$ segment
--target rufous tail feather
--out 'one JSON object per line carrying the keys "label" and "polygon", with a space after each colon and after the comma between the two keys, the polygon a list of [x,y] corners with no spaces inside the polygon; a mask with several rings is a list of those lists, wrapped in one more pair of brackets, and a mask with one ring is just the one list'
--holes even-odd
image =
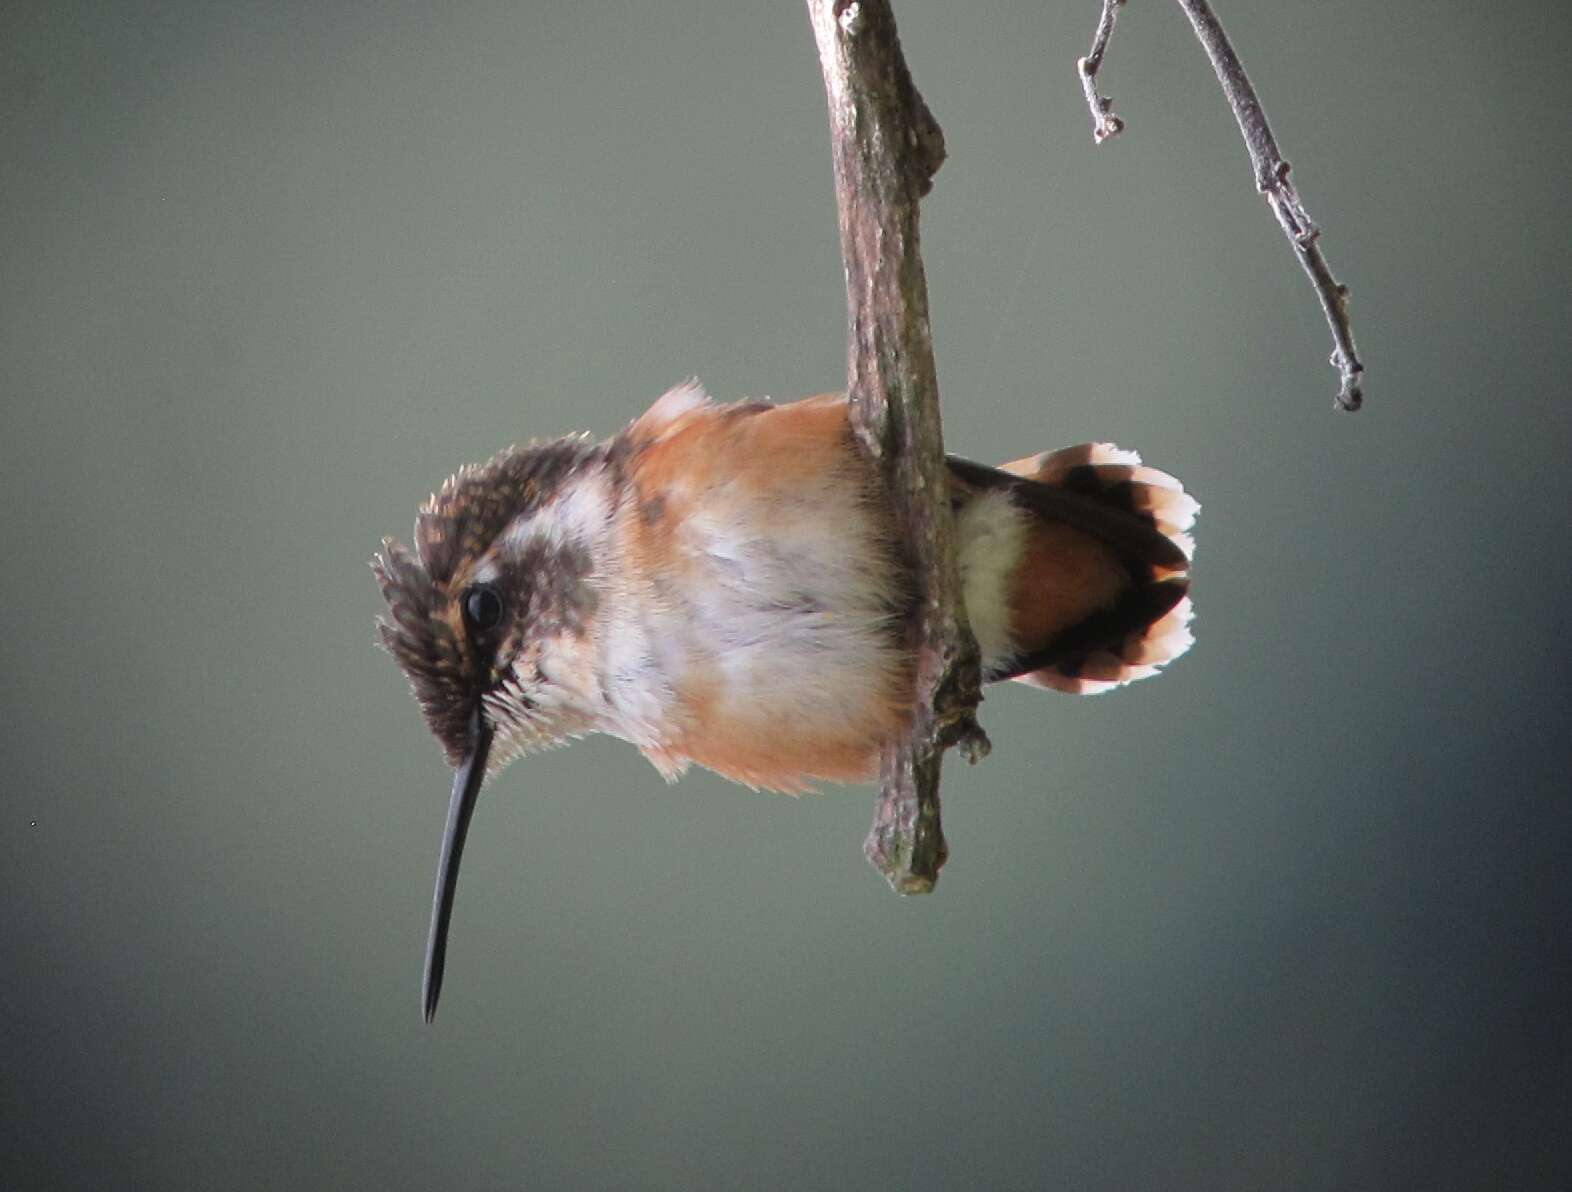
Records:
{"label": "rufous tail feather", "polygon": [[[1160,558],[1131,559],[1103,543],[1100,573],[1096,557],[1083,548],[1076,566],[1095,580],[1083,589],[1098,606],[1073,624],[1059,627],[1044,641],[1042,613],[1057,597],[1049,584],[1017,588],[1025,637],[1014,677],[1028,684],[1076,694],[1101,692],[1157,673],[1162,666],[1183,654],[1194,641],[1189,626],[1193,613],[1188,591],[1194,543],[1189,533],[1200,507],[1173,476],[1142,464],[1138,454],[1104,443],[1088,443],[1002,464],[1002,470],[1038,483],[1079,494],[1155,528],[1177,551],[1166,549]],[[1037,527],[1041,550],[1063,550],[1066,535],[1048,522]],[[1022,578],[1048,574],[1058,566],[1052,554],[1022,561]],[[1120,578],[1111,586],[1108,568],[1122,564]],[[1030,634],[1035,613],[1038,633]]]}

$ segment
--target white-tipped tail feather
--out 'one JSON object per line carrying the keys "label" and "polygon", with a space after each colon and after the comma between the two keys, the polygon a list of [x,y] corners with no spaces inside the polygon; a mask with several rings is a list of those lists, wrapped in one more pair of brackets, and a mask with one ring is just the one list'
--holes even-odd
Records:
{"label": "white-tipped tail feather", "polygon": [[1125,512],[1156,529],[1183,555],[1183,562],[1152,560],[1149,579],[1126,595],[1122,611],[1113,608],[1088,619],[1084,627],[1106,626],[1107,634],[1095,635],[1050,664],[1016,677],[1024,683],[1074,694],[1095,694],[1150,676],[1187,651],[1194,641],[1190,626],[1194,611],[1188,593],[1188,567],[1196,546],[1189,532],[1201,507],[1172,475],[1142,464],[1139,454],[1104,443],[1091,443],[1044,453],[1003,465],[1003,470],[1045,484],[1074,491]]}

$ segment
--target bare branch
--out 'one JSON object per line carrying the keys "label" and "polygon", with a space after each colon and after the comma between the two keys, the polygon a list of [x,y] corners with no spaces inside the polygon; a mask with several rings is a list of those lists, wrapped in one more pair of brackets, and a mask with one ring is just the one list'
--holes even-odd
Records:
{"label": "bare branch", "polygon": [[1096,88],[1095,79],[1113,32],[1118,8],[1124,4],[1126,0],[1103,0],[1102,11],[1089,54],[1077,60],[1077,68],[1086,102],[1092,116],[1094,141],[1099,144],[1123,131],[1124,121],[1114,113],[1111,98],[1102,95]]}
{"label": "bare branch", "polygon": [[1207,0],[1178,0],[1208,55],[1238,123],[1254,166],[1257,189],[1265,196],[1315,288],[1333,336],[1334,346],[1331,362],[1341,378],[1336,407],[1349,411],[1358,410],[1363,402],[1361,379],[1363,366],[1358,357],[1348,317],[1348,289],[1334,279],[1319,246],[1320,230],[1305,210],[1289,177],[1290,166],[1281,156],[1262,107],[1229,40]]}
{"label": "bare branch", "polygon": [[[1314,288],[1333,338],[1334,348],[1330,362],[1340,375],[1335,407],[1349,412],[1363,406],[1362,376],[1364,367],[1358,356],[1348,313],[1348,290],[1332,274],[1319,245],[1320,230],[1305,209],[1289,177],[1290,167],[1281,155],[1260,102],[1222,26],[1206,0],[1177,0],[1209,57],[1241,131],[1253,165],[1257,189],[1265,197]],[[1094,136],[1098,143],[1124,126],[1111,112],[1111,102],[1099,96],[1093,81],[1113,30],[1113,5],[1124,0],[1105,0],[1091,55],[1078,61],[1078,71],[1095,123]],[[1106,120],[1116,123],[1112,131],[1103,131]]]}
{"label": "bare branch", "polygon": [[916,581],[916,608],[908,631],[916,664],[914,717],[905,739],[888,745],[881,756],[880,795],[864,852],[902,894],[930,891],[947,854],[939,813],[938,789],[942,751],[958,743],[972,761],[985,754],[989,745],[974,715],[981,697],[978,653],[960,594],[923,266],[919,254],[918,207],[945,155],[942,132],[910,80],[888,0],[807,0],[827,92],[841,243],[848,297],[848,387],[854,431],[884,473],[899,535]]}

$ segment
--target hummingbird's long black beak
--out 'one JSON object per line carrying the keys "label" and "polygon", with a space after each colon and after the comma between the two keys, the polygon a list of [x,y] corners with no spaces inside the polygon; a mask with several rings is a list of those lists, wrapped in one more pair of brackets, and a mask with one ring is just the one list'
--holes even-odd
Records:
{"label": "hummingbird's long black beak", "polygon": [[469,825],[485,775],[493,733],[477,706],[471,717],[468,752],[456,770],[439,859],[423,980],[424,1017],[427,1023],[433,1022],[441,990],[450,921],[455,898],[460,863]]}

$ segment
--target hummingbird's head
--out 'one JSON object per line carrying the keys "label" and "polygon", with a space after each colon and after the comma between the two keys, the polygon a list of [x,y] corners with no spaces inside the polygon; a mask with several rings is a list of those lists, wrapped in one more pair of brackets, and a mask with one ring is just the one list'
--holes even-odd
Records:
{"label": "hummingbird's head", "polygon": [[428,1020],[434,1012],[441,975],[446,929],[465,831],[483,780],[514,757],[592,729],[596,688],[592,633],[597,609],[596,558],[603,545],[609,511],[600,470],[604,450],[579,437],[509,449],[483,465],[464,467],[424,504],[416,521],[413,552],[390,537],[371,563],[389,611],[377,622],[381,643],[404,670],[421,711],[455,771],[427,960],[426,1007]]}
{"label": "hummingbird's head", "polygon": [[506,450],[483,465],[462,467],[421,509],[415,525],[413,552],[390,537],[371,562],[389,612],[377,621],[381,643],[403,669],[427,723],[454,767],[474,750],[470,723],[476,714],[495,737],[488,772],[495,773],[516,756],[586,730],[593,694],[589,641],[598,602],[594,578],[598,532],[604,528],[606,503],[595,498],[593,470],[600,450],[579,437]]}

